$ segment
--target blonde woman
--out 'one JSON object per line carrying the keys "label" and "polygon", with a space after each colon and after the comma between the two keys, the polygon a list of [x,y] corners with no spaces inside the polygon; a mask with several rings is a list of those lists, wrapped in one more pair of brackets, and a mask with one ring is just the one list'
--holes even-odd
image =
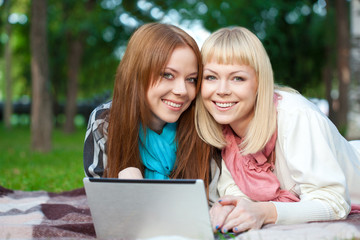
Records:
{"label": "blonde woman", "polygon": [[203,43],[202,52],[204,70],[201,94],[197,97],[196,112],[196,125],[199,136],[206,142],[222,150],[222,172],[217,187],[221,198],[210,210],[214,231],[229,231],[240,232],[252,229],[257,229],[268,223],[286,224],[325,220],[345,219],[351,210],[351,203],[360,203],[360,191],[357,186],[360,181],[360,141],[349,142],[343,138],[331,121],[314,105],[294,90],[287,88],[279,88],[274,85],[273,72],[269,58],[260,40],[250,31],[242,27],[222,28],[214,33]]}

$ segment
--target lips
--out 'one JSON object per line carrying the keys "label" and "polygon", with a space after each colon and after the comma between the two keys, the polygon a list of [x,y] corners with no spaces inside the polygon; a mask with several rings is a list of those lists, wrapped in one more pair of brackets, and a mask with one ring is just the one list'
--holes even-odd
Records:
{"label": "lips", "polygon": [[179,103],[168,100],[162,100],[164,103],[171,107],[176,108],[181,108],[183,104],[184,103]]}
{"label": "lips", "polygon": [[229,108],[235,105],[237,103],[235,102],[215,102],[214,100],[214,103],[217,107],[222,108]]}

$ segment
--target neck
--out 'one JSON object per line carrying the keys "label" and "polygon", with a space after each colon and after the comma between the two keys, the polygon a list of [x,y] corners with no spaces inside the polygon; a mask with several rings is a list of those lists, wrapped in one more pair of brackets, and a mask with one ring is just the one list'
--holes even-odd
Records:
{"label": "neck", "polygon": [[161,126],[156,126],[150,125],[149,128],[153,131],[159,134],[161,134],[164,126],[165,124]]}
{"label": "neck", "polygon": [[246,128],[241,128],[238,126],[234,126],[234,124],[230,124],[230,126],[234,132],[238,137],[243,138],[246,134]]}
{"label": "neck", "polygon": [[230,126],[236,135],[241,138],[244,138],[247,132],[249,123],[248,122],[246,123],[240,123],[230,124]]}
{"label": "neck", "polygon": [[150,123],[148,127],[155,132],[159,134],[161,134],[166,123],[167,122],[165,122],[160,119],[156,117],[152,119],[151,119]]}
{"label": "neck", "polygon": [[251,116],[247,117],[247,118],[240,121],[239,121],[232,123],[229,124],[232,129],[238,137],[242,138],[245,137],[246,134],[250,123],[253,118],[253,114],[254,115],[252,112]]}

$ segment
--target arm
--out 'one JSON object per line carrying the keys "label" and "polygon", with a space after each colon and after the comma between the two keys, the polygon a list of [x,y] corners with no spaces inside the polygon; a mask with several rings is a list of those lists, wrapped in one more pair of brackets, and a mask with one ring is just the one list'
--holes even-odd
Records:
{"label": "arm", "polygon": [[228,169],[224,161],[222,159],[221,174],[222,175],[220,175],[217,187],[220,197],[222,197],[226,195],[243,197],[244,198],[248,200],[250,200],[239,188],[234,181],[229,170]]}
{"label": "arm", "polygon": [[143,179],[142,173],[141,173],[140,169],[133,167],[129,167],[122,170],[118,173],[118,178],[121,179]]}
{"label": "arm", "polygon": [[[344,160],[338,158],[337,152],[342,151],[340,142],[341,138],[335,126],[321,113],[313,106],[303,101],[299,104],[307,104],[303,107],[283,108],[278,109],[278,138],[276,148],[276,173],[279,179],[287,179],[286,176],[295,184],[295,189],[300,198],[300,202],[294,203],[274,202],[278,216],[276,223],[299,223],[311,221],[329,220],[342,219],[346,217],[350,209],[350,200],[348,194],[346,182],[346,178],[338,161]],[[282,185],[286,185],[288,181],[284,180]]]}
{"label": "arm", "polygon": [[108,111],[108,107],[110,106],[110,103],[106,103],[96,108],[90,115],[84,143],[83,161],[85,174],[88,177],[102,177],[107,161],[106,147],[107,137],[106,138],[107,123],[105,120],[105,111]]}
{"label": "arm", "polygon": [[[222,159],[221,172],[217,185],[217,189],[220,197],[222,197],[216,202],[215,202],[210,210],[210,214],[213,228],[214,232],[219,231],[225,232],[230,229],[235,228],[233,221],[227,222],[231,219],[237,219],[238,215],[242,214],[244,218],[244,212],[242,208],[252,201],[241,191],[234,181],[224,161]],[[233,231],[243,231],[240,227],[236,230],[233,229]],[[245,217],[247,221],[249,218]]]}
{"label": "arm", "polygon": [[220,167],[219,167],[214,159],[213,158],[210,162],[211,175],[211,179],[209,185],[209,197],[208,199],[209,207],[211,207],[216,203],[219,198],[219,193],[217,187],[220,175],[220,171],[221,171]]}

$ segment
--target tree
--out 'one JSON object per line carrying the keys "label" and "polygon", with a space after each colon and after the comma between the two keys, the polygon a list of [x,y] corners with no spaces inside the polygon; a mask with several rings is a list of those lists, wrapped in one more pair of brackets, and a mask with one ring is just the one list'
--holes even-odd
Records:
{"label": "tree", "polygon": [[[322,78],[325,85],[326,100],[328,101],[329,107],[329,118],[334,122],[336,115],[334,108],[336,105],[331,93],[333,88],[333,76],[336,71],[332,70],[334,69],[334,61],[336,53],[332,50],[335,48],[335,36],[334,27],[328,27],[325,31],[325,35],[324,40],[325,44],[324,53],[324,57],[325,63],[322,69]],[[327,14],[326,19],[326,26],[335,26],[335,21],[334,12],[335,10],[333,6],[333,1],[328,0],[326,3]]]}
{"label": "tree", "polygon": [[[79,80],[79,75],[81,68],[81,64],[84,50],[85,40],[87,33],[83,28],[75,32],[68,29],[67,33],[68,51],[68,58],[67,62],[68,66],[67,77],[67,91],[66,96],[65,115],[65,119],[64,132],[71,133],[75,131],[74,119],[76,115],[77,111],[77,99]],[[86,20],[85,16],[90,15],[93,8],[95,4],[96,4],[94,0],[87,0],[85,8],[85,14],[80,15],[84,17],[82,21]],[[68,15],[67,19],[71,17]]]}
{"label": "tree", "polygon": [[4,108],[4,119],[5,127],[7,128],[11,128],[11,116],[13,111],[12,102],[12,78],[11,73],[12,55],[10,42],[11,36],[11,25],[8,20],[9,15],[10,11],[10,0],[7,0],[4,2],[5,6],[5,30],[7,37],[7,39],[5,45],[4,57],[5,61],[5,92],[6,98]]}
{"label": "tree", "polygon": [[348,4],[347,1],[341,0],[335,0],[336,10],[336,31],[337,47],[336,45],[337,59],[336,63],[337,67],[338,85],[339,96],[334,107],[335,117],[333,120],[335,124],[338,128],[341,133],[346,134],[347,125],[348,121],[347,116],[349,109],[349,97],[348,95],[350,83],[351,77],[350,79],[349,50],[350,44]]}
{"label": "tree", "polygon": [[47,0],[33,0],[31,8],[31,26],[30,33],[31,51],[32,93],[31,118],[31,146],[33,150],[44,152],[51,150],[52,120],[52,112],[49,81],[48,59],[47,40]]}

